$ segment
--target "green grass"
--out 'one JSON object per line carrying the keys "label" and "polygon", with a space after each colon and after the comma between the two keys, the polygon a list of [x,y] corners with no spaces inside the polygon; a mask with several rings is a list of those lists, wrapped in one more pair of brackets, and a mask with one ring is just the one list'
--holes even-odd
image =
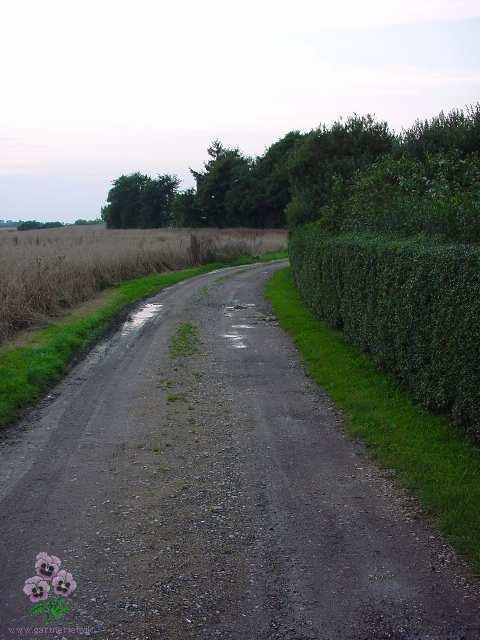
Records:
{"label": "green grass", "polygon": [[290,270],[286,269],[276,273],[267,285],[266,294],[272,304],[281,326],[292,336],[304,359],[309,374],[327,392],[344,414],[348,431],[355,437],[364,441],[372,454],[383,466],[396,470],[396,476],[404,486],[418,498],[423,508],[460,553],[471,561],[476,571],[480,571],[480,449],[470,441],[445,418],[433,415],[412,401],[408,394],[397,385],[393,379],[377,371],[371,360],[356,348],[346,344],[340,332],[332,329],[313,315],[301,300],[293,282]]}
{"label": "green grass", "polygon": [[171,339],[170,348],[170,354],[172,358],[191,356],[198,352],[200,342],[198,330],[195,326],[190,323],[183,323],[178,329]]}
{"label": "green grass", "polygon": [[288,251],[283,251],[269,252],[259,256],[249,257],[251,256],[244,256],[240,257],[229,263],[229,266],[238,266],[250,264],[253,262],[270,262],[275,260],[286,259],[288,258]]}
{"label": "green grass", "polygon": [[167,396],[167,402],[172,403],[179,401],[186,401],[185,395],[182,393],[178,394],[171,394]]}
{"label": "green grass", "polygon": [[244,257],[227,264],[212,264],[180,271],[151,275],[122,283],[109,291],[105,303],[95,311],[86,313],[83,317],[73,316],[53,324],[47,328],[32,331],[27,343],[20,347],[11,347],[8,343],[0,348],[0,427],[14,422],[25,408],[31,405],[43,395],[47,389],[62,378],[74,358],[83,352],[104,334],[120,311],[129,305],[154,294],[166,287],[195,276],[226,266],[235,266],[254,262],[274,260],[284,256],[277,252],[259,257]]}

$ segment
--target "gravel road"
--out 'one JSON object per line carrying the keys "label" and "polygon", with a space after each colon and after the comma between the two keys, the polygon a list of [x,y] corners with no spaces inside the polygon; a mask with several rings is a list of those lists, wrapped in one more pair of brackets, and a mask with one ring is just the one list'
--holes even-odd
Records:
{"label": "gravel road", "polygon": [[361,446],[344,435],[341,417],[327,396],[307,377],[291,341],[278,326],[262,293],[266,281],[284,262],[221,270],[171,287],[135,309],[117,331],[95,347],[22,423],[4,431],[0,440],[1,638],[38,636],[21,628],[41,625],[22,590],[24,580],[34,574],[34,558],[41,550],[60,557],[79,583],[69,613],[55,625],[64,628],[57,637],[80,638],[86,628],[98,638],[155,640],[215,639],[270,640],[478,639],[480,635],[478,587],[467,580],[462,566],[388,474],[373,466]]}

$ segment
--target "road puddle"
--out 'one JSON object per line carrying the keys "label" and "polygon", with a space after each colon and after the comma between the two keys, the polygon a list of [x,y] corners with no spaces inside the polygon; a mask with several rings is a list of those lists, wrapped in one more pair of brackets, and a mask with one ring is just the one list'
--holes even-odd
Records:
{"label": "road puddle", "polygon": [[[248,330],[255,329],[255,324],[257,324],[256,315],[258,315],[255,309],[256,305],[253,303],[240,303],[236,302],[233,304],[225,305],[223,311],[226,318],[233,318],[237,311],[243,311],[248,313],[242,314],[237,319],[240,323],[231,325],[232,332],[223,334],[222,337],[229,341],[232,348],[241,349],[246,349],[247,345],[244,340],[245,336],[240,333],[240,330]],[[253,324],[247,322],[251,319]],[[245,318],[241,316],[245,314]],[[242,319],[246,321],[242,323]]]}
{"label": "road puddle", "polygon": [[236,304],[223,307],[225,311],[228,312],[241,310],[245,310],[252,309],[250,308],[257,306],[253,303],[240,304]]}
{"label": "road puddle", "polygon": [[159,314],[163,307],[163,304],[157,303],[147,303],[130,315],[123,325],[121,332],[122,337],[123,336],[127,335],[133,331],[140,329],[147,321]]}
{"label": "road puddle", "polygon": [[241,349],[247,348],[244,342],[243,341],[243,336],[237,333],[229,333],[227,334],[223,334],[222,338],[223,337],[231,342],[231,346],[234,348]]}

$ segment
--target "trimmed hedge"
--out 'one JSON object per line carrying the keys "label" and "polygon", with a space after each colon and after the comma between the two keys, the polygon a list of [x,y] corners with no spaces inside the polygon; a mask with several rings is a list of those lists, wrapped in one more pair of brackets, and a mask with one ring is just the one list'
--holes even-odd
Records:
{"label": "trimmed hedge", "polygon": [[315,223],[298,229],[291,237],[290,258],[295,281],[303,298],[316,314],[332,326],[343,330],[345,338],[370,354],[380,369],[393,373],[401,383],[410,389],[416,399],[431,410],[449,414],[468,431],[480,438],[480,250],[470,245],[438,245],[414,240],[398,241],[360,235],[328,236]]}

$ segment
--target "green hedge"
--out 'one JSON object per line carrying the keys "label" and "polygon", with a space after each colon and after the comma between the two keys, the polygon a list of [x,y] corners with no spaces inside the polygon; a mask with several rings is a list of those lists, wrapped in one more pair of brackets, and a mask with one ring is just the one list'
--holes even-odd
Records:
{"label": "green hedge", "polygon": [[380,369],[393,373],[401,383],[410,389],[416,399],[433,411],[451,414],[455,421],[476,435],[480,436],[480,251],[472,245],[438,245],[417,241],[395,241],[359,235],[327,237],[315,223],[298,229],[291,237],[290,258],[295,280],[303,298],[316,314],[332,326],[342,329],[346,340],[357,345],[372,356]]}

